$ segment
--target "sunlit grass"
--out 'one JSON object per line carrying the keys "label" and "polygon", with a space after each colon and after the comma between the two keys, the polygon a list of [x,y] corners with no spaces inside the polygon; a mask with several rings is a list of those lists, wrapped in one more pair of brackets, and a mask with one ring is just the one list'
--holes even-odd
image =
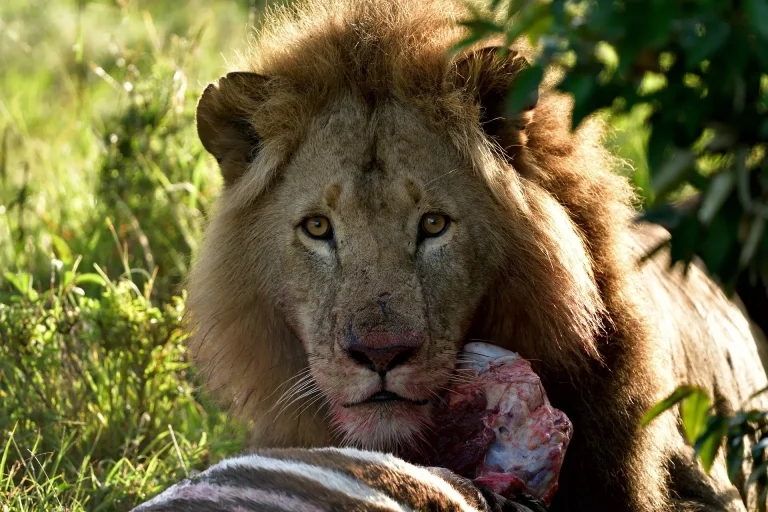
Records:
{"label": "sunlit grass", "polygon": [[196,470],[243,448],[243,432],[199,392],[184,347],[182,282],[208,210],[221,182],[213,161],[204,154],[194,132],[194,104],[203,84],[223,73],[225,57],[244,42],[249,12],[249,2],[193,0],[182,5],[171,1],[100,2],[55,0],[3,2],[0,6],[0,317],[0,507],[1,511],[125,510]]}
{"label": "sunlit grass", "polygon": [[[103,220],[111,215],[130,252],[145,270],[147,249],[155,253],[161,276],[156,291],[167,295],[182,279],[210,197],[216,192],[220,181],[213,161],[204,155],[194,132],[193,109],[202,85],[224,72],[225,60],[245,41],[249,16],[248,2],[198,0],[185,2],[182,9],[176,2],[95,2],[61,1],[4,2],[0,7],[0,150],[0,268],[22,269],[43,278],[52,249],[50,233],[59,235],[88,260],[105,265],[112,276],[121,269],[114,264],[114,249]],[[135,204],[116,205],[120,183],[137,184],[145,188],[126,192],[153,206],[153,214],[136,210]]]}
{"label": "sunlit grass", "polygon": [[[151,303],[151,280],[141,288],[126,275],[111,281],[99,266],[88,272],[78,271],[82,258],[73,258],[62,241],[58,242],[64,260],[52,260],[50,285],[39,291],[30,273],[5,274],[16,292],[7,304],[0,303],[0,438],[0,505],[10,510],[125,510],[189,474],[242,449],[243,431],[221,411],[211,406],[195,386],[184,343],[183,297],[176,297],[157,307]],[[97,291],[87,297],[83,289],[86,285]]]}

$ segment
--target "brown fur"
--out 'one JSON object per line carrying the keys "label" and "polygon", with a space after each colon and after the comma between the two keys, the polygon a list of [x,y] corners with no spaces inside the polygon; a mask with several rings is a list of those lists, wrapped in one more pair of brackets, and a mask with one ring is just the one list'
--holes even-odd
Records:
{"label": "brown fur", "polygon": [[[554,405],[568,413],[576,428],[552,510],[741,510],[739,492],[728,483],[721,460],[710,479],[694,466],[671,412],[641,431],[637,423],[648,408],[682,382],[703,385],[732,409],[767,381],[747,319],[695,268],[686,280],[659,272],[664,263],[658,259],[639,272],[635,258],[663,234],[649,227],[631,227],[633,195],[625,180],[612,173],[613,161],[599,143],[600,128],[593,122],[571,135],[568,100],[545,90],[531,109],[507,118],[502,97],[525,64],[521,48],[504,58],[485,48],[448,58],[448,50],[463,34],[453,21],[463,13],[451,3],[423,0],[313,0],[274,14],[246,59],[247,73],[230,74],[206,89],[198,108],[198,129],[204,145],[220,162],[226,184],[189,283],[193,355],[206,371],[209,386],[233,403],[234,410],[253,421],[257,442],[269,446],[309,446],[345,442],[391,449],[415,444],[429,430],[429,407],[402,403],[346,407],[383,388],[379,376],[355,363],[345,352],[347,340],[380,335],[420,341],[412,359],[387,373],[386,388],[412,400],[431,399],[450,383],[458,351],[466,339],[490,340],[533,360]],[[419,216],[438,210],[456,220],[442,237],[416,244]],[[304,217],[329,216],[337,233],[332,243],[310,239],[298,227]]]}

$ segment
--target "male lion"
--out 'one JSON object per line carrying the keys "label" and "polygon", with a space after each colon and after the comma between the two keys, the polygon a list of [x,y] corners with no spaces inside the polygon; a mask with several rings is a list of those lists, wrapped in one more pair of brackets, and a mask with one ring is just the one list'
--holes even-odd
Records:
{"label": "male lion", "polygon": [[[194,358],[206,371],[208,384],[254,422],[255,440],[262,446],[314,446],[346,443],[401,452],[429,434],[431,404],[451,381],[460,349],[467,340],[485,340],[516,351],[534,363],[554,406],[566,412],[576,428],[551,510],[742,510],[749,497],[729,483],[721,456],[709,477],[698,468],[671,411],[643,430],[637,425],[647,409],[681,383],[704,386],[724,411],[739,407],[751,392],[768,384],[759,353],[764,342],[741,313],[696,267],[686,277],[667,273],[661,257],[639,269],[636,258],[663,236],[662,229],[633,225],[632,193],[626,181],[611,172],[613,162],[601,145],[594,122],[571,134],[568,100],[543,90],[522,114],[508,116],[504,96],[527,61],[518,50],[501,57],[495,48],[478,48],[450,58],[450,49],[464,34],[454,23],[462,10],[445,2],[422,0],[310,0],[272,15],[248,59],[248,71],[228,74],[203,92],[197,111],[198,132],[204,147],[218,159],[225,185],[189,283],[189,306],[195,329],[192,344]],[[296,399],[302,407],[282,409]]]}

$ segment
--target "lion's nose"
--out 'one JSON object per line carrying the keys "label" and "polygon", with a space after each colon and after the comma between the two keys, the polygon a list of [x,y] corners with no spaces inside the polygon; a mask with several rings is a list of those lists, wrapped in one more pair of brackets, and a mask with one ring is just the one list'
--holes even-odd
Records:
{"label": "lion's nose", "polygon": [[421,342],[420,337],[414,336],[397,336],[377,333],[363,336],[348,343],[345,349],[350,358],[362,366],[382,375],[387,372],[407,362],[413,355]]}

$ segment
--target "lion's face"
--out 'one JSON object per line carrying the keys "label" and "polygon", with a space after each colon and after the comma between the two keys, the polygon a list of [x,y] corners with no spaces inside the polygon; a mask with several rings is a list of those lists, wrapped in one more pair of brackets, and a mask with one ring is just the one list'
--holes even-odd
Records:
{"label": "lion's face", "polygon": [[[301,42],[262,47],[252,72],[232,72],[206,88],[198,104],[197,127],[202,144],[218,161],[226,184],[190,277],[188,302],[193,323],[192,356],[205,371],[209,388],[219,392],[254,423],[260,445],[319,445],[337,441],[328,425],[348,441],[366,447],[394,449],[427,432],[432,405],[449,384],[462,344],[469,338],[489,340],[557,370],[575,371],[598,356],[595,344],[603,308],[582,229],[571,217],[582,213],[560,202],[598,205],[601,199],[580,179],[602,165],[592,144],[571,145],[567,106],[551,96],[512,114],[504,102],[518,75],[527,65],[521,53],[484,48],[445,60],[457,34],[442,29],[452,21],[419,6],[428,2],[353,2],[347,5],[349,21],[320,18],[337,12],[335,7],[302,19],[311,25],[289,33]],[[312,405],[328,404],[330,422]],[[594,182],[610,180],[605,172]]]}
{"label": "lion's face", "polygon": [[251,227],[272,237],[271,263],[278,269],[269,288],[287,325],[304,346],[315,381],[332,406],[333,420],[349,440],[369,446],[389,446],[421,430],[429,418],[430,404],[448,383],[457,355],[488,280],[488,266],[493,249],[486,244],[493,201],[479,179],[473,177],[451,146],[428,128],[415,113],[395,104],[387,105],[370,115],[362,105],[349,101],[318,118],[275,185],[263,200],[267,205],[260,215],[268,223]]}

